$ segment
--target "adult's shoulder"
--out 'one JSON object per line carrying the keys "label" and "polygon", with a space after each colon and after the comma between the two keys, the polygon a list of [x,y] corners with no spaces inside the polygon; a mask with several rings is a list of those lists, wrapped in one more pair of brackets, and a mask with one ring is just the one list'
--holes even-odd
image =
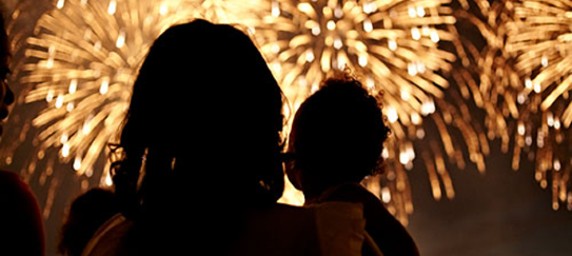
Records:
{"label": "adult's shoulder", "polygon": [[30,187],[27,183],[25,183],[22,179],[17,173],[5,170],[0,170],[0,198],[4,198],[6,200],[14,201],[20,204],[24,204],[25,202],[32,201],[35,203],[35,196]]}
{"label": "adult's shoulder", "polygon": [[326,202],[312,204],[311,208],[316,211],[317,221],[317,228],[320,239],[322,255],[361,255],[361,250],[365,237],[365,226],[366,222],[363,213],[363,207],[361,203],[334,201]]}
{"label": "adult's shoulder", "polygon": [[263,209],[255,208],[250,216],[245,232],[238,242],[233,255],[314,255],[345,256],[360,255],[365,223],[360,204],[340,202],[328,202],[310,207],[302,207],[283,204],[277,204]]}
{"label": "adult's shoulder", "polygon": [[16,173],[4,170],[0,170],[0,206],[3,207],[0,213],[0,240],[4,242],[0,254],[5,255],[16,255],[16,253],[12,254],[11,252],[17,252],[18,255],[44,255],[45,245],[43,222],[39,205],[34,193],[28,184]]}
{"label": "adult's shoulder", "polygon": [[81,256],[99,256],[128,255],[129,246],[125,243],[128,233],[133,225],[132,221],[126,218],[121,214],[116,214],[103,224],[96,232],[87,244]]}
{"label": "adult's shoulder", "polygon": [[278,203],[277,204],[267,207],[251,209],[248,219],[251,230],[255,230],[262,231],[267,229],[282,230],[281,232],[293,233],[297,233],[305,230],[308,233],[315,230],[316,222],[316,210],[314,209],[290,205]]}
{"label": "adult's shoulder", "polygon": [[240,235],[230,247],[230,251],[229,255],[275,255],[279,256],[294,255],[319,255],[320,250],[316,225],[315,211],[311,209],[283,204],[276,204],[264,207],[255,207],[247,210],[246,221],[244,228]]}
{"label": "adult's shoulder", "polygon": [[17,173],[5,170],[0,170],[0,184],[4,185],[17,184],[22,184],[24,183],[21,178]]}
{"label": "adult's shoulder", "polygon": [[315,213],[315,210],[310,208],[299,206],[292,205],[281,203],[277,203],[272,206],[264,208],[256,209],[255,208],[255,212],[259,214],[280,215],[292,215],[292,217],[313,217]]}

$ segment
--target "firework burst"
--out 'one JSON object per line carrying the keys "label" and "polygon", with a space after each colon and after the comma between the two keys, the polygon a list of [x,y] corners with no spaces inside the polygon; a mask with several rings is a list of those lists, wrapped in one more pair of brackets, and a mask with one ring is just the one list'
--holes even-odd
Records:
{"label": "firework burst", "polygon": [[516,97],[520,112],[517,117],[515,141],[515,147],[513,155],[513,168],[518,168],[521,152],[527,154],[527,158],[534,161],[536,167],[535,178],[543,188],[547,187],[550,181],[553,194],[552,206],[555,211],[563,204],[572,211],[572,102],[569,95],[572,90],[572,25],[572,3],[568,1],[561,1],[526,0],[508,4],[514,9],[514,17],[507,25],[507,43],[506,50],[514,56],[516,70],[524,82],[519,85],[520,92]]}
{"label": "firework burst", "polygon": [[257,23],[264,14],[264,10],[267,9],[268,1],[262,0],[181,0],[181,5],[193,11],[193,16],[196,18],[202,18],[217,23],[222,23],[239,24],[245,26],[250,27]]}
{"label": "firework burst", "polygon": [[[467,112],[462,112],[457,105],[447,103],[444,99],[449,84],[442,74],[449,72],[455,56],[439,47],[441,40],[451,40],[453,35],[440,27],[455,23],[455,19],[450,15],[452,11],[446,5],[449,1],[300,1],[273,0],[271,4],[271,14],[256,26],[256,37],[261,43],[261,47],[292,105],[293,112],[304,99],[317,89],[321,80],[331,70],[349,68],[359,75],[373,94],[379,96],[394,136],[387,142],[383,157],[387,159],[386,163],[390,166],[382,177],[373,177],[367,184],[402,222],[406,222],[413,208],[406,170],[412,169],[416,152],[423,152],[423,158],[430,174],[434,197],[439,200],[443,187],[448,198],[454,197],[454,190],[445,163],[448,159],[460,166],[464,165],[462,154],[458,154],[458,145],[450,132],[450,127],[465,128],[471,115]],[[416,149],[414,142],[425,137],[423,120],[430,120],[440,137],[440,142],[434,141],[432,148]],[[467,140],[472,161],[479,164],[479,169],[484,168],[481,146],[473,144],[474,140]],[[469,125],[463,136],[472,137],[474,129]],[[462,114],[468,116],[457,121],[452,118]]]}
{"label": "firework burst", "polygon": [[456,35],[453,41],[454,50],[460,59],[451,75],[452,79],[459,89],[463,98],[472,100],[478,108],[484,109],[486,113],[484,120],[488,139],[501,138],[503,151],[507,152],[510,140],[511,132],[507,119],[518,115],[517,96],[521,80],[514,68],[512,57],[505,51],[506,30],[505,25],[511,16],[511,10],[502,2],[496,1],[491,4],[487,1],[460,1],[455,2],[454,13],[458,23],[448,28]]}
{"label": "firework burst", "polygon": [[[535,178],[544,189],[552,179],[553,209],[559,209],[559,201],[567,204],[571,210],[570,179],[570,130],[566,125],[566,109],[570,109],[566,80],[570,73],[570,68],[562,70],[566,64],[566,48],[571,49],[564,39],[569,32],[570,17],[566,22],[566,13],[571,9],[561,2],[525,1],[459,1],[454,13],[457,20],[456,26],[461,28],[455,43],[456,52],[462,61],[461,68],[453,72],[456,82],[470,92],[476,105],[484,109],[486,113],[484,122],[489,140],[500,138],[502,152],[512,151],[512,169],[519,170],[522,156],[536,165]],[[549,60],[554,66],[549,67]],[[553,4],[555,8],[547,8]]]}
{"label": "firework burst", "polygon": [[67,200],[76,193],[78,187],[84,190],[91,186],[108,185],[112,182],[108,173],[107,144],[113,142],[129,101],[132,84],[139,66],[153,40],[169,26],[196,18],[202,18],[217,22],[240,23],[248,26],[259,12],[251,10],[261,1],[206,0],[202,1],[186,0],[143,1],[129,0],[56,0],[39,3],[35,1],[19,1],[12,4],[11,21],[8,28],[15,51],[14,58],[15,62],[12,85],[18,98],[6,127],[1,156],[5,165],[12,169],[19,169],[21,174],[40,194],[45,217],[49,218],[58,190],[65,184],[64,190],[68,192],[65,196],[57,196],[58,200]]}
{"label": "firework burst", "polygon": [[112,1],[59,0],[56,4],[56,8],[39,19],[36,26],[35,36],[28,38],[29,47],[26,52],[26,57],[30,62],[22,68],[29,72],[20,80],[25,84],[33,84],[33,88],[26,95],[24,103],[45,102],[45,108],[35,116],[32,122],[35,127],[39,127],[41,131],[38,135],[39,149],[58,148],[60,157],[65,162],[73,162],[73,168],[80,174],[92,175],[92,167],[117,131],[127,106],[133,81],[136,71],[152,41],[167,27],[188,17],[175,9],[177,3],[173,1],[164,1],[160,3],[142,3],[138,1]]}

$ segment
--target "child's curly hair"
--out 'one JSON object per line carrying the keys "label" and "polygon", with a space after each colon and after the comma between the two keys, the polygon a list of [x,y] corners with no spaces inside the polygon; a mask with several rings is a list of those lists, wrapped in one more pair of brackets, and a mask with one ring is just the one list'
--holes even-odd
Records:
{"label": "child's curly hair", "polygon": [[379,100],[370,94],[356,75],[347,69],[345,70],[332,72],[321,82],[319,90],[306,99],[297,111],[293,122],[290,147],[294,151],[297,166],[325,179],[335,182],[350,181],[360,181],[365,177],[380,171],[381,155],[384,141],[388,138],[390,131],[388,126],[386,126]]}

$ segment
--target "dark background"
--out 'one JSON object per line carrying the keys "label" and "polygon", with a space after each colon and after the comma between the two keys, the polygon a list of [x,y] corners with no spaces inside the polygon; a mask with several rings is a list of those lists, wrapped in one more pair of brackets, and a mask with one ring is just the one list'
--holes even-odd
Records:
{"label": "dark background", "polygon": [[541,188],[534,178],[534,173],[532,163],[521,163],[521,169],[514,171],[510,168],[510,157],[500,152],[499,147],[493,143],[492,151],[487,160],[487,169],[484,175],[479,174],[474,166],[469,166],[464,170],[452,170],[451,174],[456,192],[455,198],[451,200],[443,199],[436,201],[432,199],[427,174],[421,171],[413,171],[409,173],[412,188],[415,211],[410,217],[408,228],[418,245],[422,254],[428,256],[457,256],[497,255],[516,256],[559,256],[572,255],[572,213],[561,206],[557,212],[551,209],[551,191]]}

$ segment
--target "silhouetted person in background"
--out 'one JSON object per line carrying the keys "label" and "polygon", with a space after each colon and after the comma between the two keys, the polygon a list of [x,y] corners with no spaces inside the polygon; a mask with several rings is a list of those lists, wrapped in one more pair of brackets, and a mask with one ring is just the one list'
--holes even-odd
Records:
{"label": "silhouetted person in background", "polygon": [[[359,183],[366,177],[373,174],[381,160],[382,145],[389,135],[389,128],[385,125],[381,109],[376,99],[368,93],[359,80],[349,73],[340,71],[322,81],[321,88],[303,102],[295,114],[288,144],[289,153],[294,158],[287,169],[288,176],[294,185],[304,193],[306,206],[329,201],[359,202],[363,204],[366,221],[366,230],[375,241],[385,256],[398,256],[419,255],[416,245],[402,224],[388,212],[380,200]],[[364,255],[375,255],[369,247],[364,247]]]}
{"label": "silhouetted person in background", "polygon": [[113,216],[119,212],[119,206],[113,190],[104,188],[96,187],[90,189],[73,200],[71,205],[68,209],[67,215],[61,230],[60,243],[59,241],[58,250],[62,255],[71,256],[80,256],[87,243],[96,232],[98,228]]}
{"label": "silhouetted person in background", "polygon": [[132,97],[116,151],[122,159],[115,163],[114,176],[115,189],[124,206],[123,214],[102,230],[86,248],[85,255],[356,255],[361,247],[359,229],[364,220],[356,219],[355,229],[357,236],[343,240],[331,254],[326,240],[319,237],[318,230],[322,225],[314,210],[277,203],[284,190],[284,175],[282,161],[283,94],[264,59],[251,39],[242,31],[231,25],[213,24],[204,20],[195,20],[188,23],[172,26],[159,36],[151,47],[134,84]]}
{"label": "silhouetted person in background", "polygon": [[[31,188],[15,173],[8,171],[0,170],[0,255],[24,255],[28,256],[41,255],[45,255],[45,242],[43,222],[38,202]],[[0,120],[4,120],[9,115],[9,106],[14,102],[14,95],[7,83],[7,78],[10,73],[9,62],[10,55],[8,39],[5,28],[4,19],[0,16],[0,109]],[[0,136],[2,131],[2,126],[0,123]]]}

